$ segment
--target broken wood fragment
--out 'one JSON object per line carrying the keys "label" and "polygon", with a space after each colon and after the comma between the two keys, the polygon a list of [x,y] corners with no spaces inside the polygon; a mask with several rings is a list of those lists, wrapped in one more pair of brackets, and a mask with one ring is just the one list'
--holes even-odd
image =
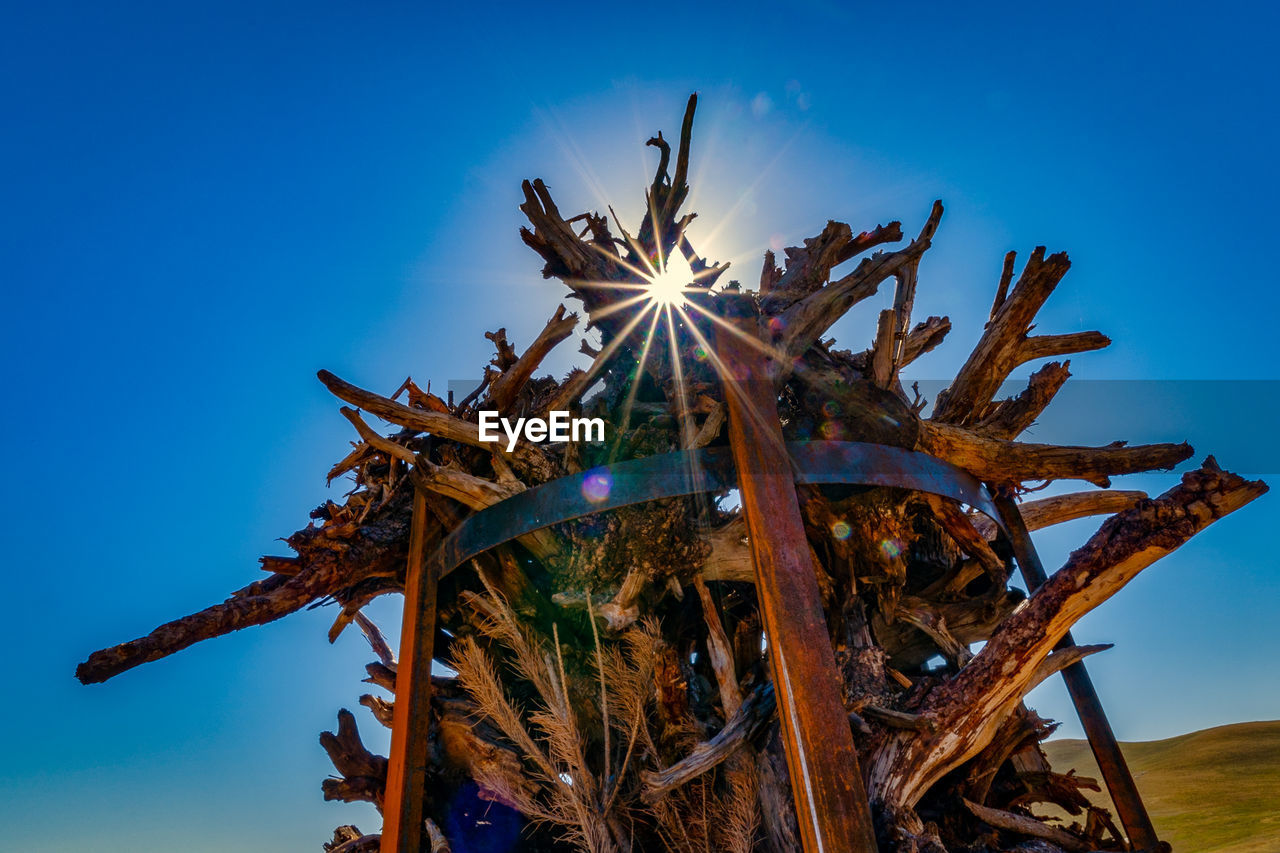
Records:
{"label": "broken wood fragment", "polygon": [[547,324],[527,350],[502,370],[501,374],[489,384],[488,401],[494,409],[503,412],[507,411],[524,385],[550,351],[572,333],[578,322],[578,314],[565,314],[565,307],[560,304]]}
{"label": "broken wood fragment", "polygon": [[1075,836],[1032,817],[1017,814],[983,806],[968,800],[963,800],[965,807],[981,820],[996,828],[1035,838],[1045,839],[1072,853],[1084,853],[1091,848]]}

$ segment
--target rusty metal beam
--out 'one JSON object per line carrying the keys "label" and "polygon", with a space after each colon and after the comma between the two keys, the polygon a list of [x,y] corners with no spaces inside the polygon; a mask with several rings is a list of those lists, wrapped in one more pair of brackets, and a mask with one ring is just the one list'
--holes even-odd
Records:
{"label": "rusty metal beam", "polygon": [[[1133,850],[1140,851],[1168,850],[1168,846],[1160,842],[1083,661],[1079,661],[1062,670],[1062,675],[1110,795]],[[1047,580],[1047,575],[1016,503],[1007,492],[999,490],[995,498],[996,507],[1000,511],[1017,562],[1029,592],[1033,592]],[[1060,649],[1076,645],[1069,631],[1055,648]]]}
{"label": "rusty metal beam", "polygon": [[874,853],[877,849],[869,806],[846,712],[837,687],[840,681],[795,489],[794,476],[782,433],[768,359],[760,347],[754,304],[745,298],[733,302],[745,309],[730,319],[739,333],[718,329],[716,346],[726,374],[729,434],[756,573],[756,589],[767,640],[786,757],[803,848],[808,853]]}
{"label": "rusty metal beam", "polygon": [[424,559],[427,504],[421,492],[415,490],[409,553],[407,562],[400,650],[397,666],[391,745],[383,812],[384,819],[380,853],[420,853],[424,822],[424,792],[429,749],[428,725],[438,574],[437,561]]}

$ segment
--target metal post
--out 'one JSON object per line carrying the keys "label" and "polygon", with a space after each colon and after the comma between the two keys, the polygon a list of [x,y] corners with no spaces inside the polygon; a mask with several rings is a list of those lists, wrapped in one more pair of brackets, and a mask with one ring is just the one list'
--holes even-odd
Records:
{"label": "metal post", "polygon": [[397,672],[390,755],[383,808],[384,822],[380,848],[381,853],[420,853],[424,825],[423,802],[429,748],[428,727],[438,572],[436,562],[424,560],[427,503],[421,492],[415,490],[404,596],[404,612]]}
{"label": "metal post", "polygon": [[[1169,849],[1160,842],[1083,661],[1079,661],[1061,670],[1063,677],[1110,795],[1133,850],[1156,851]],[[995,495],[995,503],[1002,516],[1009,534],[1014,554],[1029,592],[1033,592],[1048,579],[1016,502],[1003,489]],[[1074,641],[1069,631],[1057,645],[1057,649],[1075,646]]]}
{"label": "metal post", "polygon": [[745,309],[730,321],[741,333],[718,329],[715,346],[726,371],[729,433],[756,575],[756,588],[766,634],[789,773],[803,847],[807,853],[873,853],[877,850],[870,812],[847,716],[837,688],[840,682],[795,489],[793,472],[782,433],[768,360],[759,347],[758,323],[752,303],[737,299]]}

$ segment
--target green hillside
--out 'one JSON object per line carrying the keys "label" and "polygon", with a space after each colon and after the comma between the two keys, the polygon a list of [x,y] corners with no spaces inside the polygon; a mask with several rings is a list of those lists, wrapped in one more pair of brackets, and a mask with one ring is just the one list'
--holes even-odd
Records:
{"label": "green hillside", "polygon": [[[1123,750],[1161,838],[1171,843],[1176,853],[1280,853],[1280,720],[1229,725],[1164,740],[1123,744]],[[1061,773],[1074,767],[1080,775],[1102,780],[1086,742],[1079,740],[1059,740],[1044,744],[1053,768]],[[1095,795],[1107,807],[1111,805],[1105,794]]]}

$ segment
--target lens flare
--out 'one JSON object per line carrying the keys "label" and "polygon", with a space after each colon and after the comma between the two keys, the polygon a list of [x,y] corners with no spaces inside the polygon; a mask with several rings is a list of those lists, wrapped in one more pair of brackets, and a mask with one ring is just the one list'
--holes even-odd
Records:
{"label": "lens flare", "polygon": [[823,439],[830,441],[839,441],[845,439],[845,430],[843,425],[840,421],[832,420],[826,420],[819,426],[819,431]]}
{"label": "lens flare", "polygon": [[612,477],[607,469],[596,469],[585,473],[581,487],[584,497],[594,503],[598,503],[608,499],[612,488]]}

